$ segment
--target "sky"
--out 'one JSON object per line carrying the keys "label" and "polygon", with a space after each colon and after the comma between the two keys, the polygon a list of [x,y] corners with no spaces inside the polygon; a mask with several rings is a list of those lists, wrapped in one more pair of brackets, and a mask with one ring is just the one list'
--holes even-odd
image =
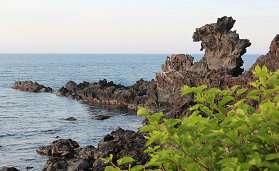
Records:
{"label": "sky", "polygon": [[279,0],[236,0],[232,1],[222,0],[23,0],[0,0],[0,53],[155,53],[188,54],[203,53],[200,49],[200,42],[193,42],[192,37],[195,29],[210,23],[216,23],[217,19],[226,16],[230,16],[234,18],[236,22],[232,30],[236,30],[241,39],[249,39],[252,45],[246,49],[248,54],[264,54],[268,52],[271,40],[279,33]]}

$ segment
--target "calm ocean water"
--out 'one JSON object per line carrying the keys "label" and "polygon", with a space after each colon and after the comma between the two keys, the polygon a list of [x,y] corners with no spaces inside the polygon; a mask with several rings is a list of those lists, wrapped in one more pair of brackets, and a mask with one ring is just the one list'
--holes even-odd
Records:
{"label": "calm ocean water", "polygon": [[[96,105],[82,101],[73,100],[69,98],[56,96],[55,92],[69,80],[79,83],[85,81],[92,82],[96,82],[101,79],[128,86],[132,85],[141,78],[145,80],[155,79],[155,72],[161,72],[161,66],[170,54],[0,54],[0,162],[0,168],[6,166],[13,166],[23,171],[27,167],[34,167],[29,170],[41,170],[50,156],[36,154],[36,148],[43,146],[50,145],[52,141],[62,138],[70,138],[78,142],[80,146],[93,145],[96,147],[101,138],[112,131],[117,127],[137,131],[141,125],[142,119],[133,112],[113,106]],[[19,91],[11,88],[15,81],[25,81],[27,80],[36,81],[40,84],[53,88],[53,93],[36,93]],[[244,69],[248,70],[260,54],[247,54],[243,56],[244,64]],[[89,119],[93,116],[101,114],[113,116],[111,118],[103,121]],[[197,62],[203,55],[201,54],[192,54]],[[70,117],[75,117],[78,121],[66,121],[62,119]]]}

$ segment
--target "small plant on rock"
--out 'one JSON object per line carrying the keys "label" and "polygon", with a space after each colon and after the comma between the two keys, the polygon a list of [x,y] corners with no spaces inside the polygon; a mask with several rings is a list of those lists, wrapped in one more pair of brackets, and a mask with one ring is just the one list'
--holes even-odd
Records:
{"label": "small plant on rock", "polygon": [[[192,87],[184,86],[182,94],[194,93],[196,105],[191,107],[193,114],[184,120],[176,119],[166,119],[160,124],[159,122],[163,113],[157,113],[150,115],[147,109],[139,107],[138,114],[149,119],[150,124],[140,128],[140,131],[149,133],[146,151],[152,158],[144,167],[155,166],[160,170],[187,170],[191,171],[198,170],[221,170],[225,171],[256,170],[262,171],[273,170],[279,170],[279,154],[278,150],[279,146],[279,103],[279,96],[277,96],[279,89],[279,71],[275,72],[267,72],[267,68],[256,66],[254,73],[258,80],[249,84],[255,88],[249,91],[236,85],[225,90],[221,90],[216,88],[212,88],[206,91],[207,86]],[[245,102],[250,99],[259,103],[256,107],[251,106]],[[121,170],[115,166],[111,166],[111,168],[106,167],[106,170],[114,169]],[[144,168],[140,165],[139,170]],[[201,117],[205,115],[208,117]]]}

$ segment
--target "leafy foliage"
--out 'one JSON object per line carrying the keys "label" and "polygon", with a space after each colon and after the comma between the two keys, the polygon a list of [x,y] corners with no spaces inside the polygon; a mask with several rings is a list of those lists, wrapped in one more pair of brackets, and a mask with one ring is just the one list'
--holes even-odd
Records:
{"label": "leafy foliage", "polygon": [[[139,107],[138,114],[149,119],[150,124],[140,128],[141,132],[149,131],[148,141],[145,145],[149,147],[145,152],[149,154],[152,158],[145,166],[146,168],[150,166],[156,166],[161,170],[187,170],[191,171],[198,170],[214,170],[231,171],[235,170],[239,171],[246,170],[279,170],[279,155],[278,151],[279,145],[279,113],[278,109],[279,97],[277,95],[279,91],[279,71],[268,73],[265,66],[262,67],[256,66],[254,73],[258,80],[249,84],[255,88],[249,93],[247,89],[236,86],[222,90],[216,88],[212,88],[205,92],[207,86],[193,87],[184,86],[182,94],[194,93],[196,104],[189,109],[193,111],[191,116],[183,120],[177,119],[164,119],[163,123],[159,123],[162,113],[156,113],[150,116],[147,109]],[[249,100],[257,101],[258,105],[254,107],[245,102]],[[144,168],[144,166],[135,167],[129,170],[139,170]],[[115,166],[110,166],[110,169],[107,166],[106,170],[114,169],[121,170]],[[118,162],[119,165],[130,161],[125,159],[124,162]],[[203,118],[201,114],[208,116]]]}

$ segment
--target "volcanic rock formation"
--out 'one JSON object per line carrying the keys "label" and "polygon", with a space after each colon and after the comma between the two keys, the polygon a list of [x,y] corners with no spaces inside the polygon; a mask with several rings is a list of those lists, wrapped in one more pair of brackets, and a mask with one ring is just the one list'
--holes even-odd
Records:
{"label": "volcanic rock formation", "polygon": [[201,61],[195,63],[192,67],[193,70],[202,71],[207,71],[207,69],[218,69],[222,67],[225,68],[229,68],[229,73],[234,76],[240,75],[243,71],[241,67],[243,63],[241,56],[246,52],[246,48],[252,45],[248,39],[239,39],[239,35],[234,31],[230,31],[236,21],[231,17],[227,17],[225,16],[217,19],[217,23],[207,24],[201,28],[197,28],[193,35],[193,41],[196,42],[201,41],[201,51],[205,48],[205,54]]}
{"label": "volcanic rock formation", "polygon": [[[128,130],[124,130],[120,128],[116,128],[116,130],[105,136],[102,139],[99,143],[97,149],[93,146],[89,145],[85,147],[81,147],[74,141],[70,139],[62,139],[55,141],[49,146],[44,146],[37,148],[36,152],[57,157],[52,157],[48,160],[43,169],[44,171],[51,170],[57,170],[61,169],[68,170],[73,169],[82,170],[86,170],[90,168],[94,170],[104,170],[105,165],[106,166],[100,158],[109,157],[110,153],[114,155],[113,162],[115,162],[119,159],[125,156],[133,157],[136,161],[131,164],[134,165],[144,164],[151,158],[143,151],[147,148],[145,145],[147,141],[143,136],[133,131]],[[123,165],[127,169],[128,165]],[[68,157],[66,158],[58,158],[60,157]]]}
{"label": "volcanic rock formation", "polygon": [[14,89],[18,89],[22,91],[40,92],[50,92],[50,93],[52,92],[52,88],[43,86],[44,85],[41,85],[36,82],[33,83],[32,81],[16,81],[13,86],[12,88]]}
{"label": "volcanic rock formation", "polygon": [[274,72],[278,69],[279,63],[279,34],[277,34],[273,39],[271,42],[269,49],[270,49],[268,53],[265,55],[263,55],[258,58],[257,59],[255,63],[251,66],[250,71],[252,71],[255,67],[257,64],[262,67],[264,65],[267,67],[268,71],[273,72]]}

